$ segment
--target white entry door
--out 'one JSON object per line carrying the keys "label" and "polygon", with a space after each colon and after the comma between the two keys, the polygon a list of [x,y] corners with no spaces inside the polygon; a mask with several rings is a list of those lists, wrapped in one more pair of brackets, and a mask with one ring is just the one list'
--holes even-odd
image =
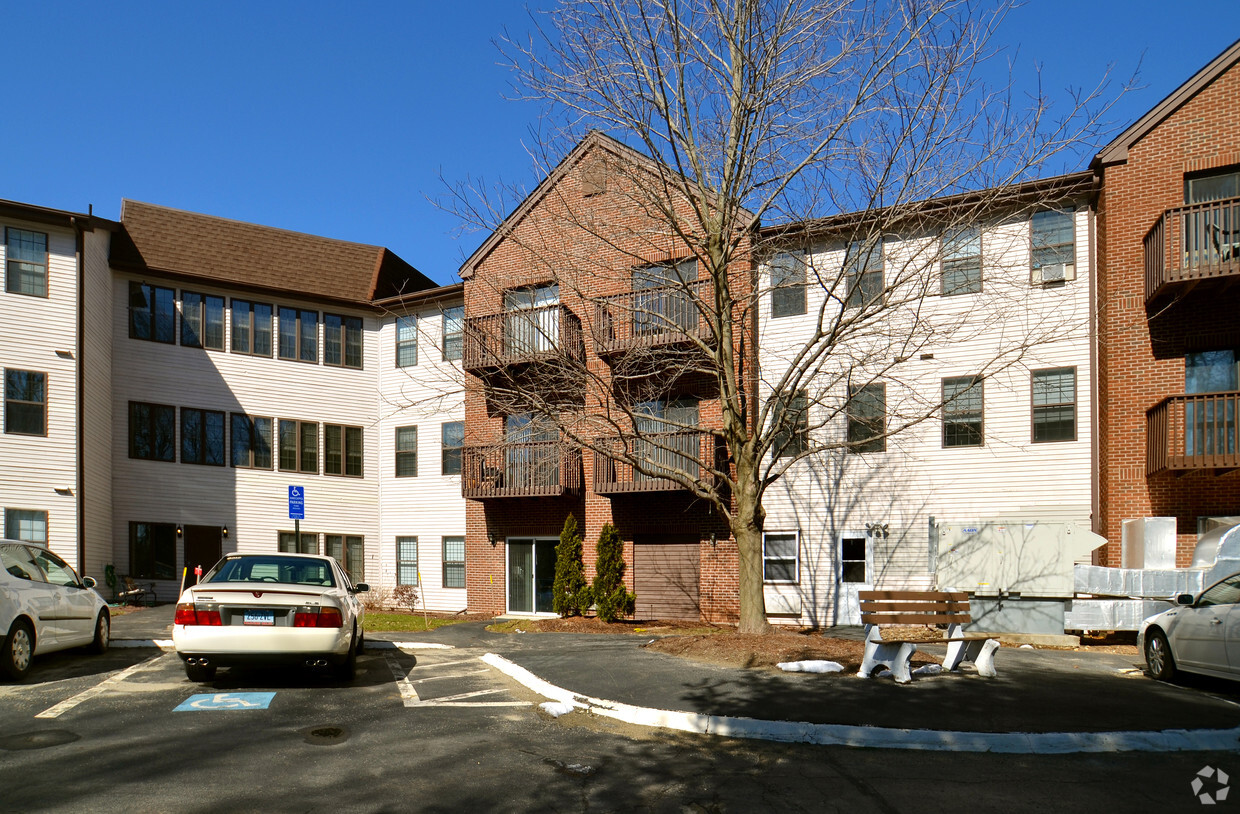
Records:
{"label": "white entry door", "polygon": [[845,532],[840,536],[837,545],[837,560],[836,591],[837,603],[835,624],[861,625],[858,592],[873,589],[873,566],[872,543],[869,533],[863,532]]}

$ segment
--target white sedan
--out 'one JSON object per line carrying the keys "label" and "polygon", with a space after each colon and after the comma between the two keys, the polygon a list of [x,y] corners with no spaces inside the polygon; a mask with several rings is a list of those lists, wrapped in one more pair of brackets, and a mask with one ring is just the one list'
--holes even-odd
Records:
{"label": "white sedan", "polygon": [[1234,574],[1213,585],[1196,597],[1191,594],[1180,594],[1175,599],[1175,607],[1142,622],[1137,644],[1145,657],[1150,675],[1156,679],[1171,680],[1179,670],[1224,678],[1240,679],[1240,574]]}
{"label": "white sedan", "polygon": [[21,680],[30,669],[32,656],[84,645],[99,654],[107,650],[110,636],[110,618],[106,602],[94,589],[95,581],[89,577],[82,579],[59,557],[40,544],[13,540],[0,540],[0,637],[0,674],[15,680]]}
{"label": "white sedan", "polygon": [[212,681],[218,667],[254,664],[301,664],[316,668],[333,668],[341,678],[350,679],[354,676],[356,657],[364,648],[364,609],[356,595],[370,590],[364,582],[354,585],[334,557],[283,553],[275,554],[235,554],[226,556],[179,598],[174,616],[173,642],[192,682]]}

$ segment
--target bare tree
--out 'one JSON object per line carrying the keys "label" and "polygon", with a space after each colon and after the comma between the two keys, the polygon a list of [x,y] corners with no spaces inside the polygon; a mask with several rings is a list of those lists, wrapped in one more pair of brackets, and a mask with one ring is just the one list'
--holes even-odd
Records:
{"label": "bare tree", "polygon": [[[533,367],[497,368],[478,385],[499,413],[524,413],[633,477],[667,479],[713,505],[729,525],[738,547],[741,631],[768,629],[763,597],[763,496],[768,487],[802,457],[881,444],[936,414],[944,398],[905,387],[898,399],[884,398],[885,421],[865,424],[876,383],[899,381],[902,363],[935,344],[979,335],[1020,310],[1028,288],[993,286],[994,311],[948,315],[926,308],[927,297],[941,293],[945,266],[980,225],[1027,214],[1081,194],[1081,179],[1032,184],[1045,163],[1096,137],[1106,110],[1105,81],[1089,92],[1065,93],[1062,112],[1053,113],[1047,96],[1013,100],[1010,83],[993,88],[982,79],[995,61],[994,35],[1007,4],[984,9],[964,0],[630,0],[566,0],[536,23],[534,38],[503,40],[521,97],[547,103],[533,155],[547,177],[572,169],[579,181],[572,194],[551,187],[535,221],[502,233],[524,251],[525,280],[536,269],[558,285],[557,303],[575,301],[583,320],[577,336],[565,331],[573,311],[515,307],[497,331],[509,344],[492,348],[479,336],[475,352],[500,358],[513,349],[553,351]],[[807,288],[821,292],[795,341],[781,347],[777,367],[757,370],[758,308]],[[1058,314],[1050,321],[1030,311],[1022,327],[992,348],[977,380],[1024,362],[1037,347],[1083,325],[1086,314]],[[469,182],[453,186],[449,205],[465,222],[493,232],[509,218],[511,197]],[[718,400],[717,432],[700,433],[701,417],[676,399],[704,381]],[[601,356],[623,347],[604,367],[578,348],[591,341]],[[885,256],[883,242],[899,234],[901,250]],[[495,278],[496,298],[516,280]],[[530,460],[530,473],[561,462]],[[582,156],[578,167],[564,168],[563,155]],[[607,203],[589,193],[596,184],[608,191]]]}

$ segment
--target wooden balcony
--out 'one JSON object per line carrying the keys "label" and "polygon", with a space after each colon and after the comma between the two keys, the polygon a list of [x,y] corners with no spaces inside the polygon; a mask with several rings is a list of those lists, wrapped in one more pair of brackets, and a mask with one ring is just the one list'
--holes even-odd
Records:
{"label": "wooden balcony", "polygon": [[581,451],[557,440],[520,443],[501,443],[492,445],[464,447],[462,451],[462,497],[480,499],[526,497],[556,497],[581,494],[583,481]]}
{"label": "wooden balcony", "polygon": [[1240,275],[1240,197],[1206,203],[1189,205],[1166,211],[1144,237],[1146,305],[1169,297],[1186,293],[1202,283],[1221,280],[1232,282]]}
{"label": "wooden balcony", "polygon": [[552,305],[537,308],[516,310],[467,319],[464,326],[463,343],[463,366],[466,371],[479,375],[518,365],[540,362],[582,361],[584,357],[584,341],[580,319],[563,305]]}
{"label": "wooden balcony", "polygon": [[1196,470],[1213,470],[1216,475],[1240,466],[1240,449],[1237,444],[1237,419],[1240,391],[1196,395],[1178,395],[1167,398],[1147,411],[1147,476],[1169,471],[1183,474]]}
{"label": "wooden balcony", "polygon": [[[615,437],[600,440],[613,452],[609,454],[595,450],[594,455],[593,491],[597,494],[606,495],[641,492],[661,492],[685,490],[684,486],[671,478],[658,476],[661,471],[686,473],[699,480],[711,478],[710,466],[713,461],[718,467],[721,444],[714,434],[701,431],[653,433],[637,437]],[[648,472],[639,471],[630,460],[643,461]],[[627,450],[629,461],[623,460]]]}
{"label": "wooden balcony", "polygon": [[702,280],[686,284],[642,289],[596,299],[596,351],[600,357],[607,358],[642,349],[690,343],[694,338],[713,345],[715,339],[714,332],[698,306],[704,299],[710,300],[713,289],[709,281]]}

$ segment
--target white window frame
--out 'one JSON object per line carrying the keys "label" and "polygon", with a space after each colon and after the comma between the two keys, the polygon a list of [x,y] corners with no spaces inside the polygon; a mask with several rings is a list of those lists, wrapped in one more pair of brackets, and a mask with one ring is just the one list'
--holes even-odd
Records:
{"label": "white window frame", "polygon": [[[763,547],[762,551],[763,563],[763,584],[799,584],[800,568],[800,535],[799,530],[777,530],[763,532]],[[795,552],[792,559],[795,577],[790,580],[767,579],[767,561],[787,562],[789,558],[768,556],[767,549],[767,538],[773,536],[785,537],[791,535],[795,543]]]}

